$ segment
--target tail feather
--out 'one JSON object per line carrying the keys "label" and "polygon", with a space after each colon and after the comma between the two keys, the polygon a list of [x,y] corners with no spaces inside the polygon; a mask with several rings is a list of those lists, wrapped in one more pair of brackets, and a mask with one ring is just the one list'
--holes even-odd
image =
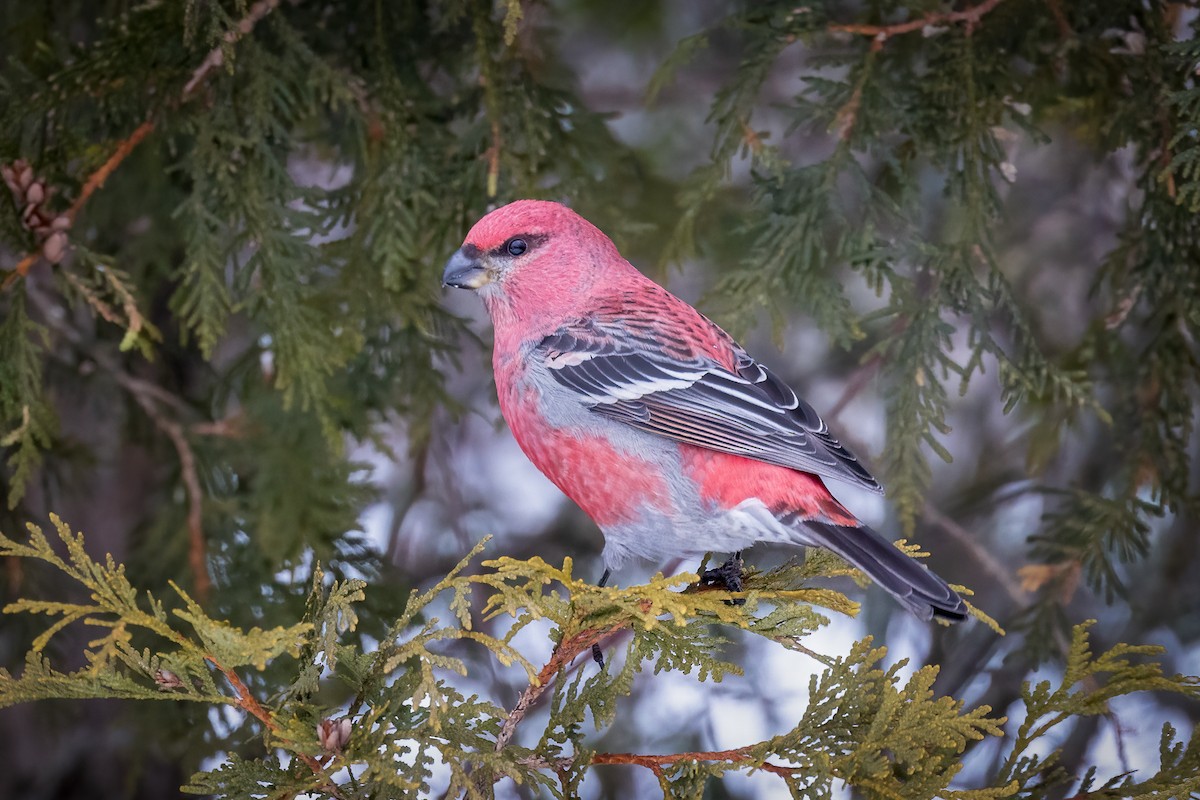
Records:
{"label": "tail feather", "polygon": [[966,603],[939,576],[906,554],[868,526],[851,527],[807,520],[804,524],[804,538],[812,543],[829,549],[862,571],[919,618],[929,621],[934,615],[953,622],[964,620],[967,615]]}

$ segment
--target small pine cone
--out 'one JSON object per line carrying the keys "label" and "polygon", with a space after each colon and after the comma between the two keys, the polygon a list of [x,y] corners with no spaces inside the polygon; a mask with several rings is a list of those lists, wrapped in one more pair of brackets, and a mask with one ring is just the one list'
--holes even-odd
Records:
{"label": "small pine cone", "polygon": [[28,188],[25,193],[25,198],[26,202],[32,205],[39,206],[43,203],[46,198],[45,184],[41,181],[34,181]]}
{"label": "small pine cone", "polygon": [[347,718],[336,719],[328,718],[321,721],[317,727],[318,740],[322,748],[329,752],[340,753],[349,741],[352,730],[351,720]]}
{"label": "small pine cone", "polygon": [[183,682],[176,674],[169,670],[163,669],[159,669],[155,671],[154,680],[159,687],[165,689],[176,689],[183,687]]}
{"label": "small pine cone", "polygon": [[68,245],[68,239],[67,234],[63,231],[57,231],[50,234],[46,239],[42,246],[42,255],[50,264],[57,264],[62,261],[66,253]]}

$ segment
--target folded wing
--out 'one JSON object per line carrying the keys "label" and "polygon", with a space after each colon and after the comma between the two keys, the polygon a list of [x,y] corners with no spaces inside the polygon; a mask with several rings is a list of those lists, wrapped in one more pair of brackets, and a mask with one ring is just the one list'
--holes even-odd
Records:
{"label": "folded wing", "polygon": [[850,483],[882,494],[882,487],[852,454],[833,437],[817,413],[789,387],[730,340],[732,369],[694,352],[685,356],[676,340],[659,348],[644,326],[631,330],[620,324],[599,324],[591,320],[569,324],[542,340],[536,351],[559,384],[579,394],[580,400],[596,412],[639,429],[693,445],[742,456]]}

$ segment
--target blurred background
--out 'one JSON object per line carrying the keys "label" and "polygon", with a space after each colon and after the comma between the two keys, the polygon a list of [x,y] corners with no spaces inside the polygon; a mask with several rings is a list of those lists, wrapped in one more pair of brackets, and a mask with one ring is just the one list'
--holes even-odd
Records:
{"label": "blurred background", "polygon": [[[174,579],[216,616],[246,626],[294,622],[302,611],[314,564],[371,582],[357,637],[376,641],[411,589],[432,585],[485,535],[489,554],[576,560],[578,574],[601,575],[599,531],[524,459],[498,416],[490,367],[490,329],[476,297],[440,287],[441,266],[483,212],[519,196],[564,200],[605,230],[634,264],[710,315],[801,393],[889,487],[889,499],[831,486],[869,525],[930,550],[929,564],[1008,630],[1002,638],[980,623],[935,628],[910,618],[882,591],[837,584],[864,603],[858,618],[835,618],[808,646],[835,655],[868,633],[889,647],[888,661],[942,665],[936,690],[1020,719],[1021,681],[1055,675],[1068,625],[1094,617],[1097,649],[1120,641],[1163,645],[1166,672],[1200,673],[1200,584],[1196,580],[1196,330],[1200,322],[1200,99],[1195,4],[1009,0],[978,3],[488,2],[0,2],[0,157],[8,187],[0,192],[0,436],[5,535],[56,513],[85,535],[89,550],[125,562],[134,584],[158,592]],[[0,798],[171,797],[195,769],[238,749],[235,718],[177,705],[55,701],[0,710]],[[731,643],[745,676],[710,685],[676,674],[641,675],[619,724],[596,735],[597,750],[661,752],[734,748],[790,729],[818,663],[762,642]],[[1101,778],[1158,767],[1161,723],[1193,729],[1200,707],[1176,697],[1143,696],[1070,726],[1063,765],[1077,774],[1096,764]],[[526,679],[471,652],[465,689],[511,707]],[[594,769],[586,797],[656,797],[658,783],[646,769]],[[56,576],[7,560],[0,576],[0,598],[63,596]],[[0,665],[16,672],[38,626],[19,616],[0,625]],[[996,766],[998,742],[971,749],[957,783],[982,785]],[[712,797],[777,797],[769,774],[710,785]],[[90,631],[68,631],[51,649],[56,665],[77,668]],[[617,576],[620,585],[696,564],[646,564]],[[544,663],[551,643],[523,633],[529,659]],[[756,547],[747,560],[765,567],[793,554]]]}

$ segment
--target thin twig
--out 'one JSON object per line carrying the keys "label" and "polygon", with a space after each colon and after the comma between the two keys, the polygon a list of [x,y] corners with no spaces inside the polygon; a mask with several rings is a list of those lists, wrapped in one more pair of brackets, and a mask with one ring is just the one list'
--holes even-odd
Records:
{"label": "thin twig", "polygon": [[26,275],[31,268],[38,260],[40,256],[40,250],[27,253],[14,267],[0,284],[0,292],[5,290],[20,277]]}
{"label": "thin twig", "polygon": [[207,602],[211,589],[211,580],[207,568],[207,553],[202,524],[202,510],[203,496],[198,476],[194,454],[188,442],[182,425],[167,417],[158,404],[171,406],[181,413],[191,412],[190,408],[182,399],[153,383],[134,376],[125,371],[111,355],[95,347],[51,308],[39,292],[30,292],[29,297],[40,311],[45,324],[67,340],[71,345],[109,373],[117,384],[129,392],[158,428],[171,440],[179,458],[182,478],[188,498],[189,566],[193,576],[194,591],[202,603]]}
{"label": "thin twig", "polygon": [[927,503],[924,510],[924,516],[945,531],[967,551],[988,576],[1000,585],[1018,608],[1023,608],[1029,604],[1028,596],[1010,571],[984,547],[973,534],[931,504]]}
{"label": "thin twig", "polygon": [[130,135],[119,144],[112,154],[85,182],[80,193],[67,212],[68,218],[72,223],[95,191],[103,186],[108,178],[129,155],[155,128],[155,123],[151,120],[145,120]]}
{"label": "thin twig", "polygon": [[1065,41],[1071,38],[1073,34],[1070,24],[1063,10],[1060,0],[1046,0],[1058,29],[1061,39]]}
{"label": "thin twig", "polygon": [[882,356],[876,355],[869,359],[858,367],[847,382],[841,395],[824,416],[825,420],[831,424],[835,422],[854,398],[863,391],[877,373],[883,362]]}
{"label": "thin twig", "polygon": [[[107,179],[149,133],[153,131],[155,124],[152,120],[146,120],[134,130],[130,136],[121,141],[113,153],[85,182],[79,195],[69,209],[62,215],[66,220],[66,230],[70,230],[77,216],[97,189],[101,188]],[[41,249],[28,254],[6,275],[0,286],[0,291],[6,290],[18,279],[24,277],[38,260],[41,254]]]}
{"label": "thin twig", "polygon": [[966,23],[968,31],[972,30],[981,18],[998,6],[1004,0],[986,0],[980,4],[964,10],[928,14],[918,19],[892,25],[836,24],[828,26],[829,31],[874,37],[883,41],[895,36],[922,30],[931,26],[948,25],[962,23]]}
{"label": "thin twig", "polygon": [[223,65],[224,59],[225,47],[233,44],[249,33],[259,21],[279,5],[279,0],[259,0],[250,9],[246,16],[240,20],[236,28],[226,32],[222,38],[222,43],[213,48],[202,62],[183,89],[181,99],[186,100],[208,77],[214,70]]}
{"label": "thin twig", "polygon": [[155,424],[171,441],[176,451],[181,469],[181,476],[188,499],[187,523],[189,538],[189,566],[193,576],[194,591],[201,604],[207,604],[211,593],[211,579],[208,572],[206,542],[203,529],[202,512],[203,494],[198,475],[194,453],[180,424],[166,417],[155,403],[150,400],[149,396],[131,385],[135,381],[123,380],[125,373],[117,373],[116,379],[132,392],[136,400]]}
{"label": "thin twig", "polygon": [[207,436],[231,439],[243,439],[247,434],[247,424],[244,417],[239,413],[216,421],[195,423],[189,427],[190,432],[199,436]]}
{"label": "thin twig", "polygon": [[510,743],[517,727],[529,709],[551,685],[552,680],[562,667],[584,652],[590,652],[592,645],[598,642],[613,629],[586,629],[562,641],[556,646],[550,659],[538,674],[536,681],[532,681],[521,694],[517,702],[504,720],[494,748],[497,753]]}
{"label": "thin twig", "polygon": [[870,70],[870,66],[876,54],[882,50],[885,38],[877,35],[873,40],[869,49],[866,63],[849,99],[838,111],[835,116],[835,126],[839,131],[839,137],[844,143],[849,140],[858,117],[862,96]]}
{"label": "thin twig", "polygon": [[[614,753],[596,754],[591,761],[591,765],[633,764],[655,770],[657,775],[662,766],[674,764],[683,761],[725,761],[739,763],[751,761],[751,747],[746,747],[729,750],[717,751],[686,752],[676,754],[650,755],[627,753]],[[765,762],[752,765],[757,769],[761,769],[783,777],[792,777],[797,769]]]}
{"label": "thin twig", "polygon": [[[282,735],[283,729],[270,712],[266,710],[232,668],[225,667],[213,655],[205,655],[206,660],[222,673],[235,692],[237,705],[249,714],[259,720],[271,734]],[[320,790],[336,798],[344,798],[337,786],[331,781],[319,761],[313,756],[294,752],[293,755],[307,765],[317,777],[326,779],[326,783],[320,786]]]}

